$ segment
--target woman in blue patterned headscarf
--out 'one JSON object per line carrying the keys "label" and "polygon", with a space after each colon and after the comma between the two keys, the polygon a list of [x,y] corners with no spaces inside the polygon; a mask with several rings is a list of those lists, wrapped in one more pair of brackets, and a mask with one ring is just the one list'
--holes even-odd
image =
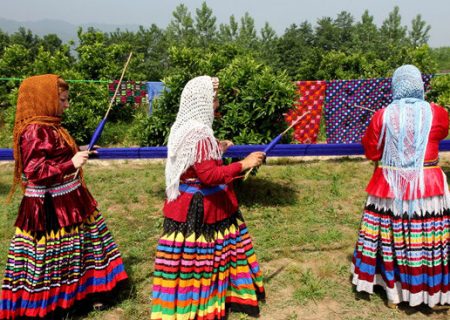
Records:
{"label": "woman in blue patterned headscarf", "polygon": [[382,163],[375,170],[367,188],[368,197],[363,216],[352,264],[353,280],[356,290],[372,293],[374,285],[380,285],[385,289],[389,306],[395,307],[399,302],[408,302],[411,307],[424,303],[431,307],[438,305],[450,304],[450,275],[449,266],[450,232],[450,199],[445,175],[438,165],[438,143],[448,135],[449,120],[447,110],[424,100],[424,87],[420,71],[413,65],[404,65],[395,71],[392,80],[393,101],[389,106],[375,113],[362,141],[367,159]]}

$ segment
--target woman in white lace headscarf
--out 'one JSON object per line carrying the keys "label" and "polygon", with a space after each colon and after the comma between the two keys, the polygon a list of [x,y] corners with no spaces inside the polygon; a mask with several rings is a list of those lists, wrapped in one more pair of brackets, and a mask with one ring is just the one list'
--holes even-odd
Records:
{"label": "woman in white lace headscarf", "polygon": [[438,154],[439,142],[447,136],[449,123],[448,114],[444,108],[424,101],[424,87],[420,71],[412,65],[404,65],[394,72],[392,82],[393,102],[387,107],[375,113],[362,141],[367,159],[382,162],[375,170],[366,190],[369,194],[362,220],[352,264],[353,280],[357,290],[372,293],[374,285],[380,285],[385,289],[390,307],[394,307],[401,302],[408,302],[410,306],[425,304],[431,306],[450,304],[450,284],[449,259],[450,239],[449,194],[445,175],[438,165]]}
{"label": "woman in white lace headscarf", "polygon": [[222,153],[232,144],[229,140],[220,142],[215,139],[212,127],[215,111],[218,106],[218,79],[207,76],[202,76],[190,80],[184,88],[181,96],[179,112],[170,132],[168,144],[168,154],[166,166],[166,200],[163,211],[165,216],[163,236],[159,240],[157,249],[153,284],[152,319],[224,319],[229,309],[255,316],[259,315],[258,300],[264,298],[264,291],[261,273],[248,232],[238,206],[232,183],[243,171],[261,164],[264,158],[264,152],[254,152],[242,161],[225,166],[222,162]]}

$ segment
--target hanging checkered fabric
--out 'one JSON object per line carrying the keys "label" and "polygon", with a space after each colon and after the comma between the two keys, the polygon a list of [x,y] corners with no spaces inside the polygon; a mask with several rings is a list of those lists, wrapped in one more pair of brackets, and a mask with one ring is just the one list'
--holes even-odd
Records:
{"label": "hanging checkered fabric", "polygon": [[294,126],[294,133],[293,138],[300,143],[316,143],[319,131],[323,105],[325,96],[326,85],[326,81],[296,81],[298,99],[294,104],[294,108],[288,111],[285,117],[286,122],[289,125],[307,111],[311,112],[303,118],[299,123]]}
{"label": "hanging checkered fabric", "polygon": [[[115,102],[122,104],[129,103],[140,104],[145,97],[146,99],[147,93],[146,81],[123,81],[116,97]],[[118,84],[119,80],[113,80],[108,85],[109,92],[109,96],[112,97]]]}
{"label": "hanging checkered fabric", "polygon": [[[375,78],[377,79],[354,80],[338,80],[328,81],[327,85],[325,103],[325,117],[326,123],[327,143],[359,143],[366,130],[372,116],[374,112],[358,107],[363,107],[375,111],[385,107],[392,102],[391,83],[391,78]],[[423,78],[425,86],[425,91],[429,90],[430,85],[431,75],[424,75]]]}

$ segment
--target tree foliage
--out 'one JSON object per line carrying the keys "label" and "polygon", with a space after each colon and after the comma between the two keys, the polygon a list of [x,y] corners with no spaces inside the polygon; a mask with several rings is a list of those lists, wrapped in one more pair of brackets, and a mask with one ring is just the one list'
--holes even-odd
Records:
{"label": "tree foliage", "polygon": [[[0,31],[0,78],[23,78],[34,74],[57,73],[68,79],[113,80],[118,78],[129,52],[134,54],[125,79],[155,81],[163,80],[170,90],[155,104],[154,113],[150,118],[145,112],[145,106],[136,110],[130,104],[115,106],[109,130],[121,130],[119,134],[106,134],[103,143],[124,143],[125,138],[129,144],[160,145],[164,143],[177,110],[182,87],[192,77],[203,74],[218,75],[221,81],[220,96],[222,118],[215,122],[218,136],[232,139],[239,143],[266,143],[283,125],[282,114],[293,102],[292,80],[320,80],[389,77],[398,66],[408,63],[416,64],[423,73],[434,73],[439,70],[450,70],[450,48],[431,49],[427,44],[431,27],[418,14],[408,26],[403,24],[399,7],[394,7],[379,27],[375,25],[373,16],[366,10],[359,19],[344,10],[333,17],[323,17],[315,21],[294,22],[279,36],[267,21],[259,32],[251,15],[246,13],[239,17],[232,15],[227,23],[218,24],[212,9],[204,2],[193,13],[182,3],[173,10],[172,19],[165,29],[152,24],[148,27],[140,26],[137,31],[119,30],[108,33],[92,28],[78,30],[77,39],[64,44],[55,33],[39,37],[23,27],[11,34]],[[104,83],[73,83],[71,87],[71,107],[65,115],[64,122],[80,144],[86,142],[108,105],[108,92]],[[0,85],[0,130],[10,130],[17,90],[21,81],[9,80]],[[435,77],[430,99],[446,105],[450,105],[448,77]]]}

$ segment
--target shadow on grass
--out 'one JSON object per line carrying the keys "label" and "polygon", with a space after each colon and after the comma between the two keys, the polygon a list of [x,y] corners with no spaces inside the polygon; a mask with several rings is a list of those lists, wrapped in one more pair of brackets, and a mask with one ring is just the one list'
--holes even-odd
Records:
{"label": "shadow on grass", "polygon": [[264,276],[264,280],[266,283],[270,283],[273,278],[274,278],[284,270],[287,266],[288,265],[285,265],[280,267],[271,274],[265,277]]}
{"label": "shadow on grass", "polygon": [[8,194],[11,187],[11,185],[10,184],[6,184],[0,183],[0,194],[1,196],[5,195],[6,196]]}
{"label": "shadow on grass", "polygon": [[249,206],[257,205],[266,206],[287,206],[295,204],[297,202],[295,189],[287,185],[256,177],[253,177],[244,182],[240,180],[236,181],[235,185],[236,191],[240,205]]}

